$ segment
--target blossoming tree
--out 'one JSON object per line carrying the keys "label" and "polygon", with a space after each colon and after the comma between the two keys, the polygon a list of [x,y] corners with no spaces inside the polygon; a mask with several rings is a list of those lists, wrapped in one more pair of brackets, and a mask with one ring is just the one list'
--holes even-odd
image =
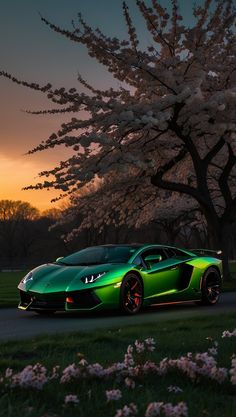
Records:
{"label": "blossoming tree", "polygon": [[[44,110],[38,113],[73,113],[73,117],[56,132],[30,152],[40,151],[62,145],[73,148],[75,155],[50,171],[42,172],[40,176],[48,178],[32,188],[54,187],[73,195],[93,182],[101,184],[106,177],[112,181],[108,195],[112,206],[117,207],[119,193],[112,193],[119,187],[132,206],[133,194],[140,201],[148,203],[149,198],[160,202],[158,189],[167,190],[182,199],[181,195],[196,201],[205,217],[212,247],[224,249],[224,274],[228,275],[227,257],[229,232],[236,215],[235,165],[236,157],[236,135],[235,114],[236,92],[235,82],[236,78],[236,37],[233,28],[236,16],[232,0],[205,1],[203,6],[193,7],[194,24],[191,28],[183,24],[178,8],[177,0],[173,0],[170,14],[155,0],[145,1],[135,0],[153,44],[142,49],[127,3],[123,2],[123,12],[128,32],[125,40],[107,36],[98,29],[93,30],[79,14],[78,23],[74,22],[71,30],[61,28],[42,17],[42,21],[53,30],[75,42],[85,45],[90,56],[106,67],[121,86],[116,89],[98,90],[80,76],[78,80],[87,89],[87,93],[80,93],[74,88],[67,90],[63,88],[55,89],[49,84],[42,86],[22,81],[3,71],[2,75],[17,83],[45,93],[56,106],[54,110]],[[126,214],[121,202],[120,209],[122,216]],[[87,112],[86,120],[81,115],[82,110]]]}

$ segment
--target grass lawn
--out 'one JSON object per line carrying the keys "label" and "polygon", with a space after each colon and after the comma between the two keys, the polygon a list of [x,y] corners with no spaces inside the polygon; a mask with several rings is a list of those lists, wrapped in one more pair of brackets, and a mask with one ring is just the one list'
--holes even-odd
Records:
{"label": "grass lawn", "polygon": [[[165,375],[148,374],[131,377],[135,382],[135,389],[128,389],[124,383],[124,379],[121,375],[103,378],[91,377],[85,379],[81,377],[65,384],[60,384],[59,379],[51,380],[40,390],[25,388],[9,388],[0,383],[0,416],[17,417],[27,416],[32,417],[94,417],[115,416],[116,410],[132,402],[136,404],[138,408],[137,417],[144,417],[147,406],[151,402],[169,402],[175,405],[183,400],[187,404],[189,417],[236,417],[236,386],[231,384],[229,378],[221,384],[206,377],[200,377],[194,381],[179,371],[172,369]],[[219,342],[217,360],[218,366],[230,368],[232,355],[236,352],[236,337],[221,339],[222,332],[227,329],[231,331],[236,327],[236,313],[210,317],[203,316],[189,320],[168,321],[157,324],[148,324],[109,330],[101,330],[90,333],[71,334],[56,336],[42,336],[31,340],[1,343],[0,348],[0,376],[9,365],[14,371],[23,369],[26,365],[40,363],[44,365],[51,372],[53,366],[60,365],[61,370],[73,362],[77,365],[83,356],[89,363],[99,363],[106,368],[116,362],[122,362],[128,345],[133,344],[136,339],[143,340],[148,337],[153,337],[156,341],[156,351],[133,355],[136,362],[143,363],[147,360],[153,361],[157,364],[164,358],[177,358],[190,352],[205,352],[212,347],[215,341]],[[119,401],[106,402],[105,390],[120,389],[123,397]],[[69,394],[77,395],[80,401],[78,405],[64,405],[64,397]],[[167,390],[170,385],[180,387],[183,391],[176,394]]]}
{"label": "grass lawn", "polygon": [[24,276],[26,273],[26,271],[19,271],[15,272],[0,272],[0,308],[10,307],[14,307],[18,305],[19,299],[17,287],[20,281]]}
{"label": "grass lawn", "polygon": [[[16,307],[19,301],[17,286],[19,282],[28,271],[18,271],[16,272],[0,272],[0,308],[11,307]],[[233,278],[233,280],[229,282],[224,282],[223,291],[236,291],[236,262],[231,262],[231,271]]]}

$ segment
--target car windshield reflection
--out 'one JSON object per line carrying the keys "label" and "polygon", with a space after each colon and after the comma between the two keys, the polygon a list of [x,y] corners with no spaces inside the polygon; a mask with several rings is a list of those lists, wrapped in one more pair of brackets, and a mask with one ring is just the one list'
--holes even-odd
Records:
{"label": "car windshield reflection", "polygon": [[113,245],[115,246],[100,246],[87,248],[72,254],[61,259],[55,263],[70,266],[89,266],[102,264],[115,263],[127,263],[130,258],[134,253],[137,249],[137,247],[130,245],[119,246]]}

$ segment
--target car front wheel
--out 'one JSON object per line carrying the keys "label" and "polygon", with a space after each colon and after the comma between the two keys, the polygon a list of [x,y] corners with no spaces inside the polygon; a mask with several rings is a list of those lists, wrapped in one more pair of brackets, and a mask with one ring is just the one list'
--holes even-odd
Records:
{"label": "car front wheel", "polygon": [[122,282],[121,289],[120,297],[121,297],[120,301],[120,305],[121,309],[124,313],[132,315],[138,313],[140,310],[142,306],[143,300],[143,288],[142,283],[140,278],[135,274],[129,273],[131,274],[126,275]]}

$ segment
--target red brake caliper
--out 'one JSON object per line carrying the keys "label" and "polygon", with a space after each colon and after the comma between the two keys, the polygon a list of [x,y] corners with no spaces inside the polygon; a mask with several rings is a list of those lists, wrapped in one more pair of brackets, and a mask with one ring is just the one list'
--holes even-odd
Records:
{"label": "red brake caliper", "polygon": [[[138,306],[140,297],[141,296],[137,293],[135,293],[134,296],[134,301],[136,306]],[[138,282],[136,281],[134,285],[133,284],[133,288],[132,286],[131,289],[132,290],[137,286]]]}

